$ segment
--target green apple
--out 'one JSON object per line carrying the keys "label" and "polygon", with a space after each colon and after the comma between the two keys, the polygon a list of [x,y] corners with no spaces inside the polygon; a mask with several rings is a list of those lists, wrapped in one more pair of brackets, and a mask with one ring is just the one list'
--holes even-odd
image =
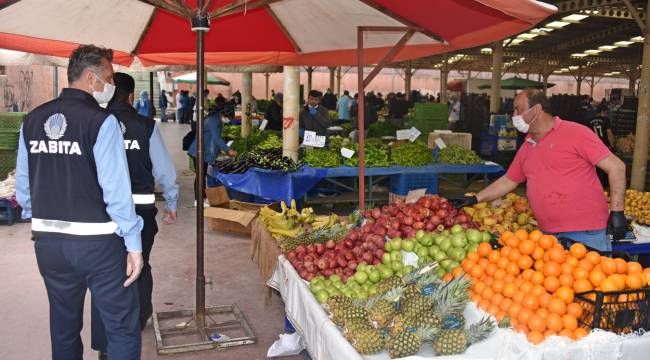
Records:
{"label": "green apple", "polygon": [[333,296],[342,295],[342,293],[337,289],[335,288],[327,290],[330,297]]}
{"label": "green apple", "polygon": [[324,290],[325,288],[324,284],[322,282],[318,282],[316,283],[310,284],[310,289],[313,294],[317,294],[320,291]]}
{"label": "green apple", "polygon": [[414,271],[415,269],[415,267],[411,265],[405,265],[403,268],[404,271],[406,271],[406,273],[410,273]]}
{"label": "green apple", "polygon": [[419,229],[416,233],[415,239],[419,241],[420,240],[425,236],[425,231],[420,229],[420,231]]}
{"label": "green apple", "polygon": [[454,261],[450,259],[445,259],[441,261],[440,262],[440,266],[446,270],[446,271],[450,271],[449,265]]}
{"label": "green apple", "polygon": [[329,280],[333,283],[341,282],[341,278],[338,274],[334,274],[330,276]]}
{"label": "green apple", "polygon": [[447,255],[443,252],[439,252],[432,258],[437,262],[439,262],[443,260],[447,259]]}
{"label": "green apple", "polygon": [[391,247],[391,252],[393,252],[401,250],[403,241],[400,237],[394,239],[390,242],[392,242]]}
{"label": "green apple", "polygon": [[451,241],[449,238],[445,238],[439,245],[439,247],[442,252],[446,252],[451,246]]}
{"label": "green apple", "polygon": [[483,232],[482,237],[483,235],[482,240],[482,242],[489,242],[491,240],[491,236],[489,232]]}
{"label": "green apple", "polygon": [[458,261],[456,261],[453,260],[448,264],[447,271],[451,271],[461,265],[460,264]]}
{"label": "green apple", "polygon": [[407,240],[402,241],[402,245],[401,243],[402,250],[409,252],[413,252],[415,246],[415,242],[412,240],[409,239]]}
{"label": "green apple", "polygon": [[445,238],[445,236],[443,235],[438,235],[434,237],[434,244],[438,246],[440,245]]}
{"label": "green apple", "polygon": [[391,261],[391,257],[389,252],[385,252],[382,256],[382,263],[385,264],[390,264]]}
{"label": "green apple", "polygon": [[371,272],[376,271],[376,269],[374,265],[368,265],[364,268],[364,272],[366,272],[369,276]]}
{"label": "green apple", "polygon": [[474,244],[470,244],[467,250],[468,252],[470,251],[477,252],[478,248],[479,245],[475,243]]}
{"label": "green apple", "polygon": [[462,248],[452,247],[447,251],[447,255],[452,259],[454,260],[461,261],[465,258],[466,254],[464,249]]}
{"label": "green apple", "polygon": [[361,287],[363,287],[361,288],[367,292],[372,284],[368,281],[368,282],[363,283]]}
{"label": "green apple", "polygon": [[377,286],[378,285],[374,284],[373,285],[369,287],[368,291],[368,295],[371,296],[375,296],[377,293]]}
{"label": "green apple", "polygon": [[457,224],[452,226],[451,231],[452,234],[462,233],[463,231],[463,229],[461,225]]}
{"label": "green apple", "polygon": [[318,302],[322,304],[326,302],[329,297],[330,296],[328,292],[324,290],[319,290],[315,295],[316,298]]}
{"label": "green apple", "polygon": [[430,247],[428,251],[428,254],[433,257],[434,256],[438,253],[440,252],[440,250],[438,246],[434,245]]}
{"label": "green apple", "polygon": [[394,274],[393,270],[389,267],[388,266],[384,266],[384,268],[380,269],[380,274],[382,279],[387,279],[393,276]]}
{"label": "green apple", "polygon": [[434,242],[434,238],[429,233],[422,238],[421,243],[423,246],[427,246],[427,247],[431,246]]}
{"label": "green apple", "polygon": [[452,235],[451,242],[452,246],[457,248],[464,247],[467,245],[467,240],[465,234],[461,233],[457,233],[457,234]]}
{"label": "green apple", "polygon": [[417,256],[420,258],[422,257],[426,257],[429,253],[429,249],[423,247],[416,251]]}
{"label": "green apple", "polygon": [[367,265],[365,262],[360,262],[362,263],[359,263],[356,269],[357,272],[362,271],[362,272],[366,270],[365,269]]}
{"label": "green apple", "polygon": [[357,271],[354,276],[354,277],[356,281],[357,282],[362,285],[368,280],[368,274],[363,271]]}
{"label": "green apple", "polygon": [[396,272],[403,268],[403,265],[401,261],[393,261],[391,264],[391,269],[395,272]]}
{"label": "green apple", "polygon": [[387,253],[388,252],[392,251],[392,241],[394,240],[390,240],[386,242],[385,243],[384,249]]}
{"label": "green apple", "polygon": [[468,229],[466,233],[467,238],[469,242],[474,243],[480,243],[482,240],[482,233],[479,231],[475,229]]}
{"label": "green apple", "polygon": [[381,275],[379,271],[378,270],[374,270],[368,275],[369,279],[372,283],[378,283],[381,279]]}
{"label": "green apple", "polygon": [[390,253],[391,258],[391,262],[396,262],[394,261],[402,262],[403,258],[403,256],[401,252],[399,251],[394,251]]}

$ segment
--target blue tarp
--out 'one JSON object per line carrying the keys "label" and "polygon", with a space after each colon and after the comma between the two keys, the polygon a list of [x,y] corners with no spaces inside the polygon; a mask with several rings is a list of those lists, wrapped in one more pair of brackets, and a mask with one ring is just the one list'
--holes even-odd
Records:
{"label": "blue tarp", "polygon": [[642,243],[638,244],[630,243],[612,243],[612,249],[618,251],[623,251],[633,255],[637,254],[641,255],[642,254],[650,254],[650,243]]}
{"label": "blue tarp", "polygon": [[[358,177],[358,167],[313,168],[305,164],[301,170],[293,172],[287,172],[258,169],[250,169],[244,174],[223,174],[210,167],[209,174],[215,177],[227,187],[238,191],[273,200],[284,200],[288,202],[292,199],[300,199],[323,178],[346,177]],[[395,175],[424,173],[431,174],[458,173],[462,174],[473,173],[482,173],[496,174],[504,172],[504,168],[499,165],[466,165],[432,164],[424,166],[414,167],[395,166],[366,168],[366,176]]]}

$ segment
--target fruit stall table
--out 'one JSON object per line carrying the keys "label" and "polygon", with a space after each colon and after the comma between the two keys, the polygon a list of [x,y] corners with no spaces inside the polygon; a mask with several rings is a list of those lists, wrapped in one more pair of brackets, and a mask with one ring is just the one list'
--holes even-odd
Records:
{"label": "fruit stall table", "polygon": [[[341,183],[335,178],[358,178],[358,168],[345,166],[333,168],[313,168],[306,165],[299,171],[287,172],[259,169],[248,169],[244,174],[224,174],[217,171],[214,167],[209,167],[208,174],[215,177],[227,187],[241,192],[272,200],[284,200],[289,203],[291,199],[300,199],[323,178],[327,180],[355,192],[355,188]],[[400,166],[378,167],[366,168],[366,175],[369,179],[368,184],[372,186],[373,181],[377,182],[377,177],[388,176],[404,176],[422,174],[483,174],[486,185],[490,174],[501,174],[505,171],[503,167],[495,163],[489,163],[470,165],[435,164],[413,167]]]}
{"label": "fruit stall table", "polygon": [[[497,329],[493,335],[486,340],[470,346],[464,354],[446,357],[450,359],[517,359],[521,360],[534,359],[597,359],[602,360],[613,359],[647,359],[647,353],[650,349],[650,333],[640,336],[635,335],[619,336],[611,332],[595,331],[578,342],[571,342],[559,337],[552,337],[537,347],[528,342],[523,334],[518,334],[508,329]],[[377,360],[389,358],[387,351],[372,355],[360,355],[343,336],[339,329],[328,317],[324,310],[312,294],[307,283],[301,279],[293,267],[284,256],[279,254],[275,270],[266,285],[277,290],[283,298],[287,317],[300,335],[312,359],[317,360],[363,360]],[[466,309],[464,314],[468,323],[473,323],[478,321],[486,314],[471,302]],[[404,359],[431,359],[434,355],[431,345],[425,344],[418,354]]]}

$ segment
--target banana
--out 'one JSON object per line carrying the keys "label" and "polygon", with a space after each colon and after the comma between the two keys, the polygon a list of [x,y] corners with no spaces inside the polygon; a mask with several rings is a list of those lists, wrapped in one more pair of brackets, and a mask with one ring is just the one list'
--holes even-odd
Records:
{"label": "banana", "polygon": [[301,234],[303,230],[301,226],[297,228],[289,230],[283,229],[269,228],[269,231],[274,235],[278,235],[288,237],[295,237]]}
{"label": "banana", "polygon": [[285,202],[283,201],[281,201],[281,205],[282,213],[286,213],[288,210],[288,208]]}

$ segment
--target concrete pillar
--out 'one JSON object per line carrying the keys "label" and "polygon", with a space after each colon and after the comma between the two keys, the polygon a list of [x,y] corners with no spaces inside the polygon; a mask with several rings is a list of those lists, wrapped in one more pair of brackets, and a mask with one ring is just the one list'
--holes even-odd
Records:
{"label": "concrete pillar", "polygon": [[335,73],[336,67],[329,67],[329,90],[330,88],[333,92],[334,91],[335,85]]}
{"label": "concrete pillar", "polygon": [[440,70],[440,102],[443,103],[447,103],[448,99],[447,92],[447,87],[449,70],[444,67]]}
{"label": "concrete pillar", "polygon": [[289,157],[295,161],[298,161],[299,133],[300,89],[300,72],[299,67],[293,66],[285,66],[283,73],[284,78],[283,95],[283,116],[285,125],[292,120],[290,127],[283,127],[283,156]]}
{"label": "concrete pillar", "polygon": [[312,89],[312,80],[314,68],[310,66],[306,68],[307,76],[307,88],[306,90],[308,94]]}
{"label": "concrete pillar", "polygon": [[270,73],[264,73],[265,79],[265,99],[269,100],[270,99],[269,88],[269,81]]}
{"label": "concrete pillar", "polygon": [[628,87],[630,92],[631,91],[632,93],[636,93],[636,83],[638,79],[636,76],[632,75],[629,78],[629,82]]}
{"label": "concrete pillar", "polygon": [[[341,95],[341,81],[342,77],[341,70],[341,66],[337,67],[336,80],[336,91],[337,97],[340,97]],[[333,89],[332,89],[333,91],[335,90]]]}
{"label": "concrete pillar", "polygon": [[595,77],[596,76],[592,75],[590,83],[589,82],[590,88],[590,97],[593,98],[594,89],[596,85],[595,78]]}
{"label": "concrete pillar", "polygon": [[[646,40],[643,47],[643,56],[641,78],[639,86],[637,119],[635,137],[635,143],[631,176],[630,187],[642,191],[645,189],[648,155],[648,141],[650,129],[650,66],[650,46],[646,35]],[[646,16],[645,23],[645,29],[650,29],[650,16]],[[646,15],[650,10],[650,0],[648,0],[646,8]]]}
{"label": "concrete pillar", "polygon": [[406,65],[405,72],[405,88],[406,98],[407,100],[411,100],[411,90],[412,70],[412,65],[410,61],[408,61]]}
{"label": "concrete pillar", "polygon": [[491,96],[490,103],[490,112],[495,114],[499,112],[501,104],[501,71],[503,59],[503,45],[501,41],[498,41],[493,44],[492,59],[492,76],[490,96]]}
{"label": "concrete pillar", "polygon": [[53,82],[52,86],[53,98],[59,97],[58,96],[58,67],[56,66],[52,66],[52,72]]}
{"label": "concrete pillar", "polygon": [[242,78],[242,89],[241,93],[242,97],[241,108],[241,136],[244,138],[250,135],[252,126],[251,121],[251,113],[252,91],[252,72],[244,72]]}

